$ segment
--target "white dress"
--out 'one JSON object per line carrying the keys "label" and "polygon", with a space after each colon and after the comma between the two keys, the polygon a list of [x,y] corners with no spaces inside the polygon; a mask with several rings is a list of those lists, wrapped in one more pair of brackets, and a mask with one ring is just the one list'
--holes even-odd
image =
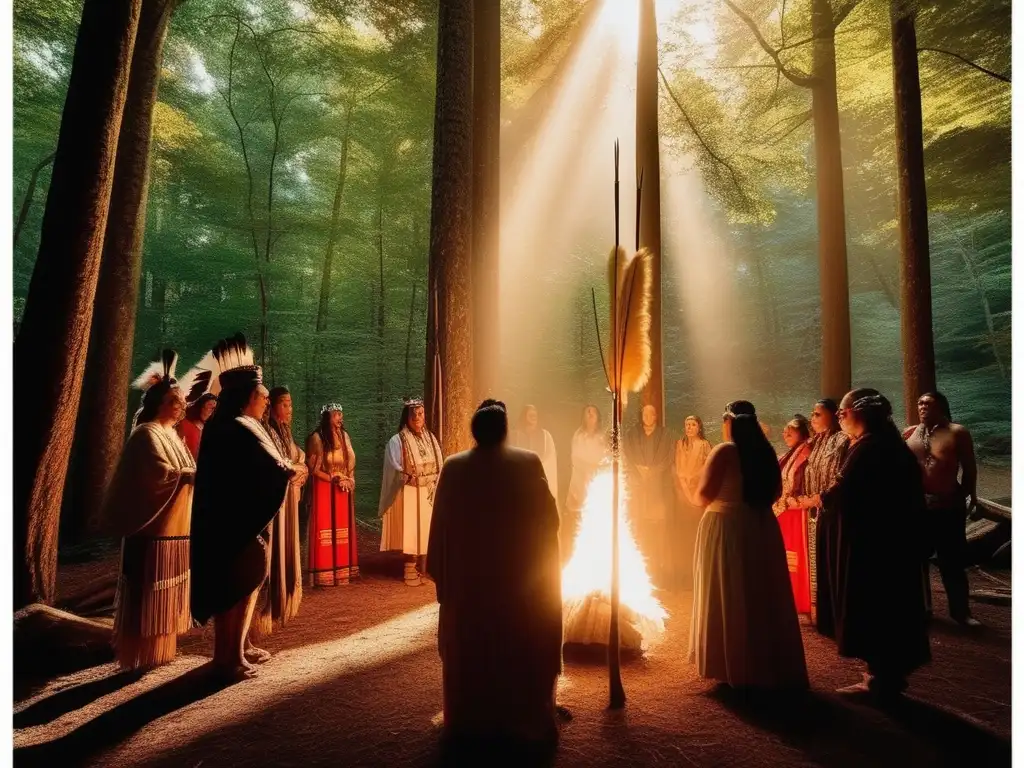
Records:
{"label": "white dress", "polygon": [[753,508],[743,501],[743,479],[737,458],[729,464],[718,496],[708,505],[699,525],[693,566],[694,598],[689,646],[689,661],[697,665],[699,675],[739,687],[772,688],[808,688],[805,658],[781,532],[771,507]]}
{"label": "white dress", "polygon": [[406,428],[389,440],[385,450],[380,502],[378,512],[383,519],[381,551],[401,551],[407,555],[426,555],[435,490],[443,460],[440,447],[434,435],[425,429],[418,437]]}

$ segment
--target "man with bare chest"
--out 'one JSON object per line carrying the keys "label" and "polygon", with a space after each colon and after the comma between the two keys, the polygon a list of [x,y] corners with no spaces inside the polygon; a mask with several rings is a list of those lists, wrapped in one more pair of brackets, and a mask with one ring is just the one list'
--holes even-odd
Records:
{"label": "man with bare chest", "polygon": [[966,518],[968,511],[974,512],[977,502],[977,469],[971,433],[963,426],[952,422],[948,401],[940,392],[924,393],[918,400],[919,426],[907,428],[903,436],[918,460],[922,473],[930,526],[930,533],[948,600],[951,618],[965,626],[978,626],[979,622],[970,615],[968,581],[964,570],[966,555]]}

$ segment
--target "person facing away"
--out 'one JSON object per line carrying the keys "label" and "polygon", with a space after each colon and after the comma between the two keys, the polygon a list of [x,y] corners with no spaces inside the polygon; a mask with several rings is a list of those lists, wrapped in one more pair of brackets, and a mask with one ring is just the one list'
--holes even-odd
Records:
{"label": "person facing away", "polygon": [[891,405],[874,389],[857,389],[847,394],[840,404],[839,419],[852,444],[834,485],[821,496],[826,506],[832,512],[837,530],[837,546],[827,557],[835,619],[835,635],[840,656],[865,660],[868,670],[862,682],[838,690],[845,694],[873,694],[884,697],[898,695],[906,688],[906,675],[930,660],[924,593],[921,587],[922,568],[927,555],[926,512],[921,472],[891,418]]}
{"label": "person facing away", "polygon": [[110,531],[122,537],[121,559],[115,600],[114,645],[118,664],[125,669],[147,668],[172,661],[175,657],[177,636],[190,630],[190,529],[195,461],[174,427],[185,411],[184,397],[173,373],[175,354],[169,350],[164,353],[165,366],[159,376],[142,384],[146,374],[135,383],[145,389],[136,425],[126,443],[104,501],[103,518]]}
{"label": "person facing away", "polygon": [[696,502],[707,507],[699,525],[694,560],[694,592],[688,661],[696,664],[700,676],[716,680],[735,688],[760,690],[807,689],[808,680],[803,647],[781,533],[771,507],[781,493],[781,472],[773,449],[758,423],[753,404],[740,400],[728,404],[723,415],[723,442],[712,450],[696,491]]}
{"label": "person facing away", "polygon": [[434,582],[440,607],[438,637],[442,665],[444,733],[458,742],[506,740],[521,744],[550,745],[557,741],[555,687],[561,669],[562,609],[558,535],[559,515],[539,457],[533,452],[506,446],[507,414],[504,403],[486,399],[474,414],[470,427],[477,446],[447,459],[438,484],[430,531],[427,570]]}
{"label": "person facing away", "polygon": [[[977,499],[977,469],[972,437],[967,428],[952,421],[948,399],[938,391],[922,394],[917,403],[919,425],[906,429],[903,436],[921,467],[928,515],[927,524],[949,605],[950,614],[954,621],[967,626],[981,626],[970,614],[968,581],[965,573],[966,557],[966,515],[976,515]],[[930,611],[930,586],[926,592]]]}
{"label": "person facing away", "polygon": [[512,433],[509,440],[512,446],[532,451],[541,458],[550,491],[557,501],[558,495],[557,455],[555,444],[550,432],[540,426],[539,415],[536,406],[529,404],[523,407],[518,427]]}
{"label": "person facing away", "polygon": [[[197,468],[192,524],[192,613],[201,625],[213,617],[215,631],[214,668],[228,678],[251,677],[257,670],[245,654],[245,644],[259,591],[270,570],[267,528],[283,506],[290,483],[302,484],[308,475],[305,466],[283,457],[260,421],[269,403],[269,392],[263,384],[261,369],[252,363],[253,355],[241,334],[219,343],[204,362],[217,370],[220,394],[217,410],[204,431],[203,446]],[[255,661],[265,660],[266,654],[256,649]]]}

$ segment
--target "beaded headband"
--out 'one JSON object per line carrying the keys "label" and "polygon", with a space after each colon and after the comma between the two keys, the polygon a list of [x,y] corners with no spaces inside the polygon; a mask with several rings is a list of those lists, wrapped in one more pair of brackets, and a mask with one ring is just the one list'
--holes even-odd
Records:
{"label": "beaded headband", "polygon": [[343,408],[341,404],[335,403],[329,403],[324,405],[321,409],[320,414],[321,416],[328,412],[335,412],[343,413]]}

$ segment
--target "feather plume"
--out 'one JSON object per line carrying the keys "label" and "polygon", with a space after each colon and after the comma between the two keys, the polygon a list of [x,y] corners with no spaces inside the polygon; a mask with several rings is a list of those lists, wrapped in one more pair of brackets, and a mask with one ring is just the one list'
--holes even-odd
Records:
{"label": "feather plume", "polygon": [[179,382],[179,386],[185,397],[186,403],[191,404],[195,402],[211,388],[212,380],[212,372],[197,365],[188,371]]}
{"label": "feather plume", "polygon": [[[218,397],[222,388],[220,380],[221,374],[234,369],[244,367],[254,367],[254,353],[248,345],[245,336],[239,332],[233,336],[219,341],[207,355],[198,362],[185,378],[188,382],[187,394],[191,394],[192,390],[206,382],[206,387],[194,395],[197,400],[205,391]],[[187,390],[183,384],[182,389]]]}
{"label": "feather plume", "polygon": [[174,377],[178,356],[173,350],[166,349],[162,351],[160,359],[152,362],[133,383],[133,387],[144,391],[166,379],[171,381]]}
{"label": "feather plume", "polygon": [[612,303],[616,317],[612,317],[610,347],[605,364],[612,368],[608,372],[609,381],[619,383],[623,407],[628,402],[628,392],[638,392],[646,385],[651,373],[651,346],[650,339],[653,278],[651,253],[645,247],[630,257],[620,245],[617,260],[615,249],[610,255],[608,267],[609,292],[615,298]]}

